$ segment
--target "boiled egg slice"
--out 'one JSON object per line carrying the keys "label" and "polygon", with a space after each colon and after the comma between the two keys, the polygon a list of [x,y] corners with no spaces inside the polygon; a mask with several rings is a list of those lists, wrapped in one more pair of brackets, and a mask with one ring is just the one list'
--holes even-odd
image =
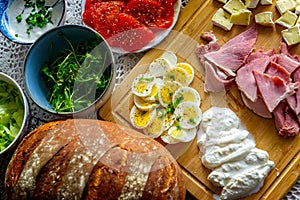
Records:
{"label": "boiled egg slice", "polygon": [[192,102],[182,102],[184,103],[180,103],[176,108],[174,114],[176,118],[177,123],[183,128],[185,129],[189,129],[194,128],[199,125],[202,118],[202,112],[197,104],[196,104]]}
{"label": "boiled egg slice", "polygon": [[187,72],[182,68],[178,67],[176,67],[169,69],[165,74],[163,79],[165,80],[163,81],[175,81],[179,83],[184,86],[188,86],[188,83],[189,81]]}
{"label": "boiled egg slice", "polygon": [[164,130],[165,120],[166,116],[166,112],[164,108],[158,108],[156,111],[156,115],[153,120],[152,123],[145,128],[143,130],[145,135],[146,135],[152,138],[156,138],[160,136]]}
{"label": "boiled egg slice", "polygon": [[172,101],[174,106],[177,107],[177,105],[178,105],[183,102],[193,102],[197,105],[200,106],[201,100],[201,98],[199,94],[194,88],[188,87],[182,87],[177,90],[176,91],[173,96]]}
{"label": "boiled egg slice", "polygon": [[174,116],[172,112],[166,112],[165,118],[164,129],[165,130],[167,130],[174,124],[175,120],[175,114]]}
{"label": "boiled egg slice", "polygon": [[161,58],[163,58],[167,60],[170,64],[171,68],[172,67],[176,66],[177,60],[177,56],[171,51],[165,51],[161,56]]}
{"label": "boiled egg slice", "polygon": [[172,64],[165,58],[160,58],[162,57],[158,58],[154,60],[150,63],[149,69],[149,73],[156,77],[163,77],[168,70],[172,67]]}
{"label": "boiled egg slice", "polygon": [[154,102],[156,102],[158,101],[158,92],[159,88],[163,85],[163,80],[159,78],[156,78],[155,83],[152,88],[150,95],[143,98],[147,101]]}
{"label": "boiled egg slice", "polygon": [[178,62],[176,66],[181,68],[185,70],[187,72],[188,76],[188,84],[189,84],[193,81],[194,77],[194,69],[190,64],[183,62],[179,63]]}
{"label": "boiled egg slice", "polygon": [[174,81],[164,81],[163,85],[159,88],[158,94],[158,98],[160,103],[163,107],[167,107],[168,105],[172,103],[173,93],[174,95],[175,91],[181,87],[183,86],[179,83]]}
{"label": "boiled egg slice", "polygon": [[161,136],[162,141],[168,144],[176,144],[180,142],[180,141],[169,135],[167,131],[165,131]]}
{"label": "boiled egg slice", "polygon": [[148,101],[145,98],[134,95],[134,103],[137,108],[141,110],[146,111],[152,110],[159,106],[159,104],[154,102]]}
{"label": "boiled egg slice", "polygon": [[189,142],[193,140],[196,136],[197,130],[196,128],[186,129],[183,128],[178,125],[174,126],[172,126],[168,131],[168,135],[177,140],[181,142]]}
{"label": "boiled egg slice", "polygon": [[145,74],[141,74],[136,77],[133,81],[132,86],[132,90],[133,94],[134,94],[140,97],[145,97],[150,95],[152,90],[152,88],[155,82],[155,78],[153,75],[146,73]]}
{"label": "boiled egg slice", "polygon": [[136,106],[133,106],[130,112],[130,121],[132,125],[136,128],[141,129],[145,128],[150,124],[151,124],[156,114],[156,109],[155,109],[148,111],[139,110]]}

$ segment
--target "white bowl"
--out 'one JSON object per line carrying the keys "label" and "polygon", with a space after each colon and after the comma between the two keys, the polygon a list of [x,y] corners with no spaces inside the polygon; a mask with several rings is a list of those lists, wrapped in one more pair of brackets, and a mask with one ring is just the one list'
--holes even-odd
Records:
{"label": "white bowl", "polygon": [[[29,107],[27,99],[22,89],[19,85],[14,79],[7,75],[1,72],[0,73],[0,81],[3,81],[10,85],[12,85],[18,92],[21,98],[24,110],[22,125],[21,124],[20,129],[18,133],[15,137],[14,139],[4,150],[0,151],[0,156],[6,154],[4,153],[8,152],[18,145],[21,140],[22,140],[27,131],[28,125],[29,119],[28,121],[29,113]],[[1,114],[0,116],[1,118]]]}

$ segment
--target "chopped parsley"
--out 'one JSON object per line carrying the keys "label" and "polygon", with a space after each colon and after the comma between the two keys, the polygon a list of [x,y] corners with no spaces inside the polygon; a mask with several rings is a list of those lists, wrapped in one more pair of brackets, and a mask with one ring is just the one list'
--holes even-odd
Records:
{"label": "chopped parsley", "polygon": [[27,34],[30,35],[30,31],[35,27],[43,28],[43,27],[49,23],[53,23],[51,17],[52,19],[52,11],[51,7],[45,5],[45,0],[36,0],[35,3],[30,0],[24,0],[25,2],[24,8],[21,13],[17,17],[16,15],[16,20],[19,24],[23,19],[23,17],[22,16],[26,8],[30,9],[31,7],[31,11],[30,13],[26,18],[25,20],[28,25],[28,27],[26,31]]}

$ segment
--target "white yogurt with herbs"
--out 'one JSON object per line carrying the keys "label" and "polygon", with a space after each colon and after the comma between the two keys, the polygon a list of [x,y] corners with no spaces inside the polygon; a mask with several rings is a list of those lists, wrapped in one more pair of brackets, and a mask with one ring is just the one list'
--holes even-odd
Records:
{"label": "white yogurt with herbs", "polygon": [[268,174],[274,167],[274,162],[269,160],[269,154],[265,151],[257,148],[254,140],[250,133],[240,127],[240,121],[234,112],[227,108],[213,107],[204,112],[200,129],[198,133],[198,138],[197,143],[201,152],[201,156],[202,164],[207,168],[211,169],[213,171],[208,175],[208,179],[216,186],[223,187],[222,191],[219,198],[232,200],[247,196],[256,192],[259,190]]}
{"label": "white yogurt with herbs", "polygon": [[15,37],[18,41],[28,43],[34,42],[37,38],[47,31],[55,27],[60,23],[63,16],[64,10],[63,5],[64,4],[60,3],[53,8],[48,7],[54,4],[57,0],[46,1],[44,4],[43,1],[37,0],[15,0],[11,2],[6,11],[7,18],[8,20],[6,24],[9,31],[11,35]]}

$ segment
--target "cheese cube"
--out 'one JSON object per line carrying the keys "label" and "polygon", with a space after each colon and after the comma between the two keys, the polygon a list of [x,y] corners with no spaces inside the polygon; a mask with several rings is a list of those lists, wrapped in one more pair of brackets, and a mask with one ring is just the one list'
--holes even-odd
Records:
{"label": "cheese cube", "polygon": [[300,38],[299,27],[300,29],[299,25],[295,25],[297,26],[294,26],[290,28],[286,29],[281,32],[283,37],[283,38],[287,44],[289,46],[294,45],[300,42]]}
{"label": "cheese cube", "polygon": [[241,10],[246,9],[246,7],[242,1],[240,0],[229,0],[223,7],[223,9],[230,13],[231,14],[232,14]]}
{"label": "cheese cube", "polygon": [[278,0],[276,3],[276,7],[277,9],[280,13],[282,15],[287,11],[294,11],[295,9],[295,5],[296,7],[294,0]]}
{"label": "cheese cube", "polygon": [[300,13],[300,5],[296,5],[295,10],[295,14],[299,15]]}
{"label": "cheese cube", "polygon": [[282,16],[275,21],[275,23],[285,27],[288,28],[289,28],[295,25],[296,22],[298,18],[298,16],[294,13],[290,11],[286,11]]}
{"label": "cheese cube", "polygon": [[262,5],[272,5],[273,3],[273,1],[271,0],[261,0],[260,3]]}
{"label": "cheese cube", "polygon": [[234,24],[241,25],[249,25],[250,23],[250,21],[252,13],[250,10],[244,9],[242,10],[241,10],[232,14],[230,18],[230,22]]}
{"label": "cheese cube", "polygon": [[300,25],[300,17],[299,15],[295,24],[296,25]]}
{"label": "cheese cube", "polygon": [[255,22],[258,24],[266,26],[272,26],[274,23],[272,17],[273,19],[273,15],[271,11],[264,11],[266,12],[262,12],[255,15]]}
{"label": "cheese cube", "polygon": [[231,29],[233,25],[230,21],[230,14],[225,11],[224,9],[220,8],[219,8],[212,18],[212,21],[214,25],[219,27],[227,31],[231,30]]}
{"label": "cheese cube", "polygon": [[256,8],[258,4],[259,0],[245,0],[245,6],[248,8]]}

